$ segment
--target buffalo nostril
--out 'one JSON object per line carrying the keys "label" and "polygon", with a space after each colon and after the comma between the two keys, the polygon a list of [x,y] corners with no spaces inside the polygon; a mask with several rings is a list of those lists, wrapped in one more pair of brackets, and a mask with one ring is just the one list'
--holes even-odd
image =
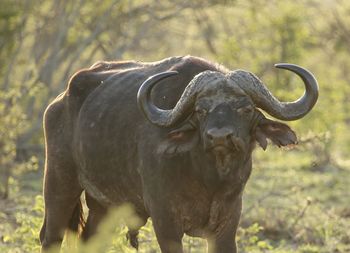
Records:
{"label": "buffalo nostril", "polygon": [[206,133],[207,138],[214,144],[220,144],[224,145],[227,144],[227,141],[230,141],[231,137],[233,134],[233,130],[225,127],[226,128],[217,128],[209,129]]}

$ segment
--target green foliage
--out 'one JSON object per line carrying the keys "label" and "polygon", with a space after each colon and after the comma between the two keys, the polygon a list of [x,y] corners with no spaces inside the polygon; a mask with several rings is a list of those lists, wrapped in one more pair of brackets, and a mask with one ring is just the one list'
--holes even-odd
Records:
{"label": "green foliage", "polygon": [[257,223],[253,223],[253,224],[246,228],[240,228],[238,232],[238,237],[237,239],[239,248],[244,249],[245,252],[268,252],[274,248],[269,244],[269,242],[265,240],[264,240],[259,237],[259,233],[265,229]]}
{"label": "green foliage", "polygon": [[[14,48],[14,41],[16,33],[18,30],[20,25],[19,23],[19,19],[21,12],[20,13],[21,7],[20,9],[21,4],[19,1],[3,0],[1,4],[2,7],[0,11],[0,59],[6,57],[10,57],[11,54]],[[7,43],[10,41],[12,43]],[[2,67],[0,65],[0,70]]]}
{"label": "green foliage", "polygon": [[1,151],[0,156],[0,177],[1,181],[0,188],[0,193],[3,198],[7,198],[8,194],[8,180],[10,176],[10,169],[14,164],[14,160],[16,156],[16,140],[19,134],[23,132],[25,128],[23,124],[25,121],[25,115],[23,114],[22,109],[16,102],[18,101],[18,96],[14,90],[8,92],[0,92],[0,147]]}
{"label": "green foliage", "polygon": [[[45,106],[64,89],[70,76],[79,68],[87,67],[97,60],[158,60],[164,57],[189,54],[201,56],[219,62],[232,69],[241,68],[254,72],[265,82],[275,96],[287,102],[300,97],[304,89],[299,78],[284,70],[273,70],[273,64],[280,62],[290,62],[307,67],[314,73],[320,83],[320,97],[312,113],[300,121],[287,123],[296,131],[299,138],[299,146],[292,150],[279,150],[270,146],[266,153],[257,150],[254,157],[255,169],[245,191],[243,216],[238,234],[238,244],[241,252],[304,253],[350,252],[350,211],[349,207],[350,135],[349,131],[350,89],[350,30],[350,5],[346,0],[334,1],[220,0],[204,1],[112,0],[74,1],[2,0],[0,12],[0,102],[0,192],[2,198],[11,197],[6,200],[0,199],[0,252],[39,252],[38,235],[43,215],[43,200],[41,196],[42,171],[43,161],[43,144],[41,120]],[[136,222],[132,209],[126,207],[112,211],[100,229],[100,233],[87,244],[75,240],[75,235],[67,234],[64,244],[64,252],[136,252],[129,246],[125,237],[127,221]],[[160,252],[150,220],[140,233],[140,252]],[[185,252],[197,253],[206,252],[206,243],[202,240],[185,236],[184,241]]]}
{"label": "green foliage", "polygon": [[[42,223],[43,207],[43,201],[42,197],[38,195],[34,199],[34,204],[32,196],[20,197],[17,198],[16,204],[22,207],[13,209],[17,211],[14,213],[15,219],[16,227],[13,231],[9,230],[2,235],[2,240],[3,244],[0,244],[0,250],[3,252],[13,253],[22,252],[37,252],[40,250],[38,233],[40,229]],[[0,230],[2,233],[4,228],[0,226]],[[9,244],[12,247],[8,247]],[[7,211],[5,207],[5,212]]]}
{"label": "green foliage", "polygon": [[[294,158],[303,158],[300,154],[296,155],[291,152],[283,154],[273,149],[275,157],[279,156],[283,159],[277,161],[271,157],[259,152],[256,157],[259,161],[245,192],[245,208],[243,212],[243,224],[248,221],[248,225],[255,221],[262,227],[261,238],[267,238],[278,253],[282,249],[288,250],[292,242],[298,245],[298,253],[317,248],[319,252],[346,252],[344,249],[349,247],[348,243],[350,238],[348,219],[346,213],[348,209],[348,200],[350,196],[344,187],[350,182],[347,176],[349,169],[326,168],[322,171],[302,166],[310,163],[308,154],[303,154],[306,158],[297,160]],[[336,171],[332,173],[326,172],[332,169]]]}

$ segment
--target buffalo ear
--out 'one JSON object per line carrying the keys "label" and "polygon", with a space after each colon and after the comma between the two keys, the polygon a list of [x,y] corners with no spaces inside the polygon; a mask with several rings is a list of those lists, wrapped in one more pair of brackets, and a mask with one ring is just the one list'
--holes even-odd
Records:
{"label": "buffalo ear", "polygon": [[166,138],[158,146],[157,153],[163,155],[168,155],[170,156],[190,151],[193,148],[198,144],[199,138],[198,134],[192,122],[188,122],[176,129],[174,129],[168,133]]}
{"label": "buffalo ear", "polygon": [[267,138],[271,140],[272,142],[273,143],[279,147],[284,146],[294,145],[297,144],[297,137],[295,133],[289,126],[285,124],[280,122],[274,121],[264,118],[259,123],[256,130],[256,140],[263,149],[265,150],[267,146]]}

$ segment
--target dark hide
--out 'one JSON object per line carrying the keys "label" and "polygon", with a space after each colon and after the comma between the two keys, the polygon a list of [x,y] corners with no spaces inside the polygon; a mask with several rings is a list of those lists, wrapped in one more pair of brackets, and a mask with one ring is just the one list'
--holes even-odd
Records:
{"label": "dark hide", "polygon": [[[183,253],[181,241],[184,233],[209,239],[209,247],[213,252],[228,253],[236,252],[235,235],[241,212],[242,192],[251,172],[251,154],[256,140],[265,149],[267,145],[266,138],[270,139],[275,145],[282,146],[296,143],[296,137],[293,131],[284,124],[266,119],[253,106],[247,95],[245,99],[237,99],[233,90],[226,91],[218,89],[226,95],[202,92],[198,98],[195,110],[185,121],[171,128],[162,128],[154,126],[144,118],[137,106],[136,95],[140,86],[148,77],[161,72],[172,70],[178,71],[179,75],[168,78],[155,88],[152,97],[157,106],[167,109],[173,108],[187,85],[195,75],[207,70],[220,72],[224,75],[228,72],[225,68],[191,56],[169,58],[159,62],[150,63],[134,62],[101,62],[94,65],[89,69],[81,70],[72,77],[65,92],[49,105],[45,113],[44,122],[46,146],[46,162],[44,188],[45,204],[45,218],[41,233],[41,240],[43,249],[61,241],[65,230],[70,227],[77,231],[77,219],[80,219],[79,196],[85,191],[89,210],[89,216],[82,237],[87,240],[94,233],[99,223],[106,213],[108,208],[130,202],[143,223],[151,216],[162,252]],[[128,236],[133,246],[137,246],[137,229],[129,231]],[[237,130],[236,137],[231,137],[232,133]],[[224,134],[227,138],[216,138]],[[228,153],[229,148],[236,152]]]}

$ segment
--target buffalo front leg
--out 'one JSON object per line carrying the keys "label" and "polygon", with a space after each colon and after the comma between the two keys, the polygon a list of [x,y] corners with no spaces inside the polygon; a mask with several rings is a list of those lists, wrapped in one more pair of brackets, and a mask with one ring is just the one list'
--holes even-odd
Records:
{"label": "buffalo front leg", "polygon": [[235,233],[231,232],[233,233],[227,233],[220,237],[213,240],[209,240],[208,245],[209,253],[237,253],[237,249],[235,239]]}
{"label": "buffalo front leg", "polygon": [[236,233],[238,226],[239,223],[242,206],[242,200],[240,196],[238,199],[237,198],[234,204],[233,203],[232,215],[220,232],[220,233],[215,235],[211,237],[211,240],[208,240],[208,245],[209,253],[236,253],[237,251],[236,240]]}
{"label": "buffalo front leg", "polygon": [[158,208],[151,216],[154,228],[159,245],[162,253],[183,253],[182,241],[183,233],[180,228],[179,224],[176,220],[175,216],[162,208]]}

